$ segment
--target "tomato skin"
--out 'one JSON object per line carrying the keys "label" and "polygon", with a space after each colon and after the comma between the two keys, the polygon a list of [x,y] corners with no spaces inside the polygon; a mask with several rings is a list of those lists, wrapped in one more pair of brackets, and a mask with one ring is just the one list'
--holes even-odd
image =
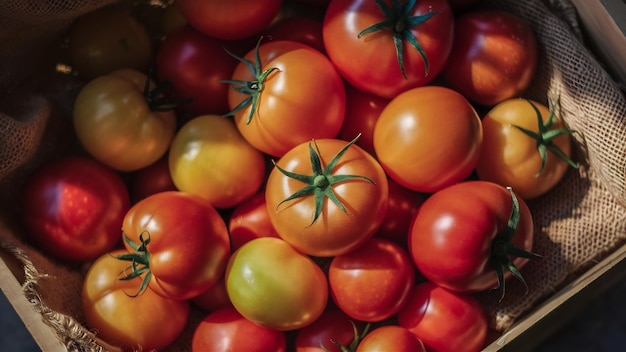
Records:
{"label": "tomato skin", "polygon": [[202,309],[209,312],[213,312],[226,307],[232,307],[232,303],[231,303],[226,290],[225,279],[223,274],[219,281],[212,286],[207,290],[196,296],[191,299],[191,301]]}
{"label": "tomato skin", "polygon": [[146,28],[131,15],[129,9],[121,7],[105,7],[78,18],[72,25],[69,35],[70,58],[73,68],[83,79],[90,80],[118,69],[129,68],[141,71],[147,69],[151,63],[153,52],[153,45]]}
{"label": "tomato skin", "polygon": [[123,249],[101,255],[91,266],[85,277],[82,290],[82,307],[86,322],[89,327],[97,331],[97,336],[118,347],[128,350],[160,350],[166,348],[178,338],[187,324],[190,309],[188,301],[176,300],[165,298],[148,289],[138,296],[131,296],[140,289],[141,281],[141,276],[131,280],[119,280],[121,273],[129,264],[118,260],[114,256],[125,253]]}
{"label": "tomato skin", "polygon": [[264,155],[252,146],[242,137],[232,120],[219,115],[203,115],[194,118],[185,123],[178,131],[171,144],[169,154],[169,162],[170,174],[177,189],[198,195],[208,200],[214,207],[222,209],[234,207],[255,194],[262,187],[266,175],[265,171],[266,167]]}
{"label": "tomato skin", "polygon": [[286,40],[298,42],[305,44],[325,54],[325,48],[322,36],[322,22],[309,18],[301,16],[295,17],[287,17],[275,23],[267,29],[263,31],[268,40]]}
{"label": "tomato skin", "polygon": [[229,110],[227,101],[229,86],[220,80],[229,80],[238,62],[224,50],[224,43],[216,39],[198,32],[189,25],[185,25],[169,34],[161,44],[157,52],[156,59],[157,72],[160,79],[171,83],[174,97],[178,100],[192,99],[190,103],[183,103],[178,106],[180,110],[191,115],[212,114],[226,114]]}
{"label": "tomato skin", "polygon": [[268,209],[266,205],[265,195],[264,191],[260,191],[249,199],[242,203],[234,209],[229,219],[228,224],[232,251],[237,249],[247,242],[255,238],[262,237],[280,237],[271,223]]}
{"label": "tomato skin", "polygon": [[[342,311],[334,307],[328,307],[320,317],[311,324],[298,330],[295,337],[295,352],[342,352],[339,348],[333,341],[337,342],[343,346],[349,346],[355,338],[354,330],[355,326],[360,333],[363,329],[363,323],[351,318]],[[328,350],[326,351],[322,348],[321,343]]]}
{"label": "tomato skin", "polygon": [[282,0],[267,0],[263,1],[251,0],[231,0],[227,1],[217,0],[177,0],[177,5],[181,13],[188,23],[201,32],[205,34],[216,38],[229,40],[242,39],[256,34],[269,25],[279,12],[280,8],[282,4]]}
{"label": "tomato skin", "polygon": [[430,282],[416,284],[411,291],[409,300],[398,314],[398,325],[409,330],[422,341],[428,351],[479,351],[484,347],[488,329],[486,314],[478,301],[471,296],[451,292]]}
{"label": "tomato skin", "polygon": [[173,191],[177,190],[171,178],[169,167],[167,154],[154,163],[142,169],[136,171],[131,174],[130,181],[130,187],[131,201],[133,204],[146,197],[153,194],[165,191]]}
{"label": "tomato skin", "polygon": [[509,12],[498,10],[475,10],[460,15],[455,21],[455,39],[450,57],[443,71],[443,76],[447,85],[458,91],[471,101],[486,106],[492,106],[501,101],[518,96],[523,93],[533,79],[536,69],[538,57],[538,45],[532,27],[521,18]]}
{"label": "tomato skin", "polygon": [[[236,113],[233,117],[240,132],[249,143],[266,154],[279,157],[297,145],[312,139],[333,138],[337,136],[344,121],[345,107],[345,89],[342,79],[326,56],[308,45],[291,41],[271,41],[260,44],[259,51],[262,69],[278,68],[269,75],[263,84],[263,89],[259,96],[258,106],[249,124],[247,123],[250,115],[251,104]],[[249,82],[256,80],[247,65],[239,63],[231,79]],[[250,96],[230,89],[228,99],[230,108],[234,109],[237,105]],[[254,63],[254,49],[244,56]]]}
{"label": "tomato skin", "polygon": [[280,331],[261,326],[250,321],[245,318],[232,307],[226,307],[209,314],[199,323],[195,329],[191,342],[191,352],[219,351],[234,351],[265,352],[269,351],[282,352],[286,351],[286,336],[285,332]]}
{"label": "tomato skin", "polygon": [[389,203],[387,212],[384,220],[375,236],[391,240],[405,248],[406,248],[408,240],[408,234],[413,218],[421,205],[428,196],[425,194],[413,191],[402,186],[390,179],[388,180],[389,188]]}
{"label": "tomato skin", "polygon": [[383,110],[375,126],[373,138],[376,155],[390,178],[407,188],[424,193],[432,193],[465,179],[472,173],[479,158],[483,136],[480,118],[470,103],[459,93],[448,88],[436,86],[424,86],[409,90],[392,99]]}
{"label": "tomato skin", "polygon": [[37,246],[55,258],[74,263],[91,261],[110,250],[120,243],[120,225],[129,207],[129,194],[121,177],[111,169],[87,157],[65,157],[45,164],[35,171],[26,182],[21,198],[21,218],[28,232],[28,238]]}
{"label": "tomato skin", "polygon": [[418,1],[411,12],[413,16],[434,12],[438,13],[420,25],[411,30],[424,49],[429,62],[428,75],[425,75],[424,61],[417,50],[404,41],[404,64],[407,78],[404,78],[401,72],[391,31],[387,30],[357,38],[360,31],[374,24],[382,21],[386,18],[373,0],[332,0],[329,4],[323,21],[323,37],[327,54],[344,78],[358,89],[389,99],[411,88],[424,85],[432,81],[444,67],[452,47],[454,20],[447,0],[434,0]]}
{"label": "tomato skin", "polygon": [[328,286],[326,278],[320,267],[307,256],[297,251],[286,242],[278,238],[262,237],[246,243],[231,255],[226,271],[226,288],[231,301],[238,312],[248,319],[262,326],[283,331],[302,328],[314,322],[324,312],[328,299]]}
{"label": "tomato skin", "polygon": [[[483,118],[484,147],[476,167],[476,171],[479,178],[506,186],[511,186],[520,197],[527,199],[536,198],[546,193],[558,184],[568,170],[568,164],[554,155],[552,152],[548,152],[546,163],[542,172],[538,174],[541,169],[541,157],[537,149],[536,141],[514,127],[516,125],[537,132],[538,128],[537,115],[528,100],[515,98],[503,101],[492,108]],[[552,140],[566,155],[571,157],[572,152],[571,139],[569,135],[562,135]],[[544,124],[550,113],[550,109],[542,103],[532,102],[539,110]],[[565,129],[562,119],[554,118],[552,129]]]}
{"label": "tomato skin", "polygon": [[[465,181],[449,187],[430,196],[421,206],[413,221],[409,235],[409,246],[411,255],[418,270],[427,279],[438,285],[457,292],[476,292],[491,289],[498,286],[497,276],[491,258],[492,243],[495,236],[502,232],[506,226],[512,210],[512,197],[508,190],[497,184],[485,181]],[[520,221],[511,243],[518,247],[530,252],[533,242],[533,223],[531,213],[523,200],[518,197],[520,212]],[[521,257],[511,258],[515,266],[520,270],[529,260]],[[505,279],[511,278],[511,273],[505,269]]]}
{"label": "tomato skin", "polygon": [[[150,270],[153,274],[149,287],[159,294],[172,299],[188,299],[198,295],[219,281],[224,272],[230,253],[230,245],[225,222],[211,204],[203,198],[189,193],[177,191],[169,191],[155,194],[143,199],[131,207],[124,219],[122,227],[124,235],[137,244],[141,244],[140,236],[149,236],[150,241],[146,248],[150,254]],[[126,249],[132,251],[129,245],[125,242]]]}
{"label": "tomato skin", "polygon": [[398,312],[406,300],[415,280],[415,272],[409,254],[397,244],[381,238],[373,238],[351,252],[334,257],[329,268],[328,277],[330,290],[334,301],[340,309],[352,318],[367,322],[378,322],[389,318]]}
{"label": "tomato skin", "polygon": [[[80,143],[89,154],[106,165],[120,171],[133,171],[146,167],[159,159],[165,154],[174,135],[176,127],[176,118],[173,111],[157,112],[151,111],[144,95],[144,87],[148,79],[146,75],[138,71],[129,69],[121,69],[96,78],[85,85],[81,90],[75,100],[73,114],[74,127]],[[155,84],[151,82],[151,89],[155,89]]]}
{"label": "tomato skin", "polygon": [[[285,176],[276,168],[272,169],[266,183],[266,201],[271,221],[279,236],[300,251],[314,256],[325,257],[335,256],[354,250],[373,236],[380,226],[386,214],[388,205],[388,185],[387,178],[380,164],[368,153],[356,145],[351,145],[343,155],[332,174],[362,175],[371,178],[375,184],[362,179],[354,179],[337,184],[332,188],[338,199],[342,202],[348,213],[344,212],[330,200],[326,199],[322,214],[314,223],[315,197],[311,195],[280,204],[285,199],[304,186],[302,182]],[[309,143],[302,143],[288,152],[275,163],[287,171],[308,175],[312,175],[309,148]],[[314,141],[320,153],[322,165],[326,165],[348,142],[336,139],[322,139]]]}
{"label": "tomato skin", "polygon": [[357,347],[356,352],[383,352],[387,351],[406,352],[426,352],[426,348],[419,338],[407,329],[403,327],[395,325],[388,325],[374,329],[367,334]]}

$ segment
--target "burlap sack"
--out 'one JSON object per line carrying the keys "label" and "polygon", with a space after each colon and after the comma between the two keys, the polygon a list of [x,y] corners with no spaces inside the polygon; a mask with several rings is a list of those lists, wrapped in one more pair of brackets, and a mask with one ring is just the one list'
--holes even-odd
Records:
{"label": "burlap sack", "polygon": [[[535,251],[544,257],[532,262],[522,270],[531,291],[526,295],[523,285],[514,280],[507,284],[507,296],[499,303],[500,292],[487,292],[478,296],[487,307],[493,328],[502,331],[581,272],[616,249],[626,238],[626,191],[625,187],[626,143],[626,103],[622,92],[584,45],[574,9],[569,1],[539,1],[496,0],[488,2],[511,11],[530,21],[541,44],[540,65],[536,80],[526,96],[547,103],[548,98],[560,97],[560,115],[571,128],[576,130],[577,159],[582,165],[579,170],[571,169],[560,186],[546,196],[529,203],[535,222]],[[19,211],[19,193],[25,176],[44,161],[74,149],[76,144],[71,132],[71,111],[72,101],[83,83],[70,75],[56,72],[56,64],[64,61],[63,37],[72,20],[81,15],[108,4],[114,0],[79,0],[38,1],[4,0],[0,5],[0,244],[24,263],[26,278],[24,293],[60,337],[69,351],[94,351],[114,349],[101,341],[96,341],[85,326],[79,304],[83,271],[50,260],[25,242],[16,215]],[[189,341],[194,324],[203,314],[196,312],[187,330],[171,351],[189,350]]]}

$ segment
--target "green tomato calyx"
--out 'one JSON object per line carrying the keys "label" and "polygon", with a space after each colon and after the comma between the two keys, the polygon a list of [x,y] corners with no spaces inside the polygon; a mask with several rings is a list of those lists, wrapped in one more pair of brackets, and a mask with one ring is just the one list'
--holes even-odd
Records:
{"label": "green tomato calyx", "polygon": [[171,87],[171,82],[166,80],[159,82],[154,89],[150,89],[152,80],[153,73],[152,69],[150,69],[147,76],[143,91],[143,95],[151,112],[162,112],[171,111],[183,104],[191,103],[192,99],[190,98],[171,101],[173,100],[165,94]]}
{"label": "green tomato calyx", "polygon": [[250,124],[257,109],[260,96],[264,88],[264,83],[268,76],[279,68],[274,67],[263,70],[259,54],[259,47],[263,37],[261,37],[257,42],[255,49],[255,61],[253,62],[247,59],[240,57],[226,49],[225,50],[228,54],[237,60],[245,64],[252,73],[255,79],[251,81],[235,80],[222,80],[219,82],[230,84],[232,89],[238,92],[249,96],[247,97],[230,111],[225,115],[232,116],[249,105],[251,105],[250,111],[245,124]]}
{"label": "green tomato calyx", "polygon": [[[371,326],[371,322],[366,324],[363,331],[359,333],[357,326],[351,319],[350,322],[353,328],[353,332],[354,336],[352,342],[347,346],[345,346],[339,342],[331,338],[330,337],[330,342],[334,344],[341,352],[355,352],[358,346],[363,339],[367,334]],[[330,350],[324,345],[323,341],[320,341],[320,348],[325,352],[330,352]]]}
{"label": "green tomato calyx", "polygon": [[576,131],[567,128],[555,129],[550,129],[554,123],[554,119],[557,104],[550,103],[550,113],[545,123],[543,122],[541,113],[535,104],[531,101],[527,100],[534,110],[538,121],[537,126],[537,132],[527,129],[517,125],[512,126],[516,128],[528,136],[536,141],[537,148],[541,158],[541,166],[535,177],[538,177],[544,170],[547,159],[547,152],[549,151],[560,159],[564,161],[570,166],[574,168],[578,168],[579,164],[571,160],[553,141],[556,137],[563,135],[576,133]]}
{"label": "green tomato calyx", "polygon": [[278,208],[284,203],[298,198],[313,195],[315,202],[315,211],[313,220],[310,226],[317,221],[321,214],[324,202],[326,198],[330,199],[337,207],[347,214],[345,207],[337,197],[333,190],[334,185],[348,180],[359,179],[375,184],[374,180],[365,176],[360,175],[342,174],[333,174],[333,170],[345,152],[360,138],[360,134],[343,147],[331,160],[324,168],[322,165],[318,147],[314,139],[309,145],[309,150],[312,169],[312,175],[297,174],[283,169],[274,162],[275,167],[284,175],[299,181],[303,182],[305,186],[280,202]]}
{"label": "green tomato calyx", "polygon": [[498,280],[498,286],[494,289],[502,288],[502,294],[500,301],[504,298],[505,292],[505,287],[504,268],[510,271],[514,277],[522,282],[528,293],[528,287],[521,273],[514,264],[510,257],[520,257],[530,259],[541,258],[541,256],[513,245],[512,240],[518,227],[521,215],[520,212],[519,202],[511,187],[506,187],[512,198],[512,208],[507,225],[503,231],[496,236],[492,242],[491,253],[491,260],[494,266]]}
{"label": "green tomato calyx", "polygon": [[139,236],[140,244],[133,241],[125,234],[123,234],[123,241],[133,249],[133,252],[116,255],[116,259],[127,261],[131,263],[122,273],[120,280],[131,280],[144,275],[141,286],[135,294],[131,295],[132,297],[136,297],[142,294],[147,289],[152,277],[152,273],[150,269],[150,254],[148,251],[147,246],[150,242],[150,236],[148,232],[144,231]]}
{"label": "green tomato calyx", "polygon": [[395,47],[396,54],[402,75],[407,79],[404,62],[404,42],[406,41],[414,48],[418,51],[424,62],[425,71],[423,76],[427,76],[429,71],[429,64],[427,56],[423,48],[411,30],[439,13],[437,12],[431,12],[422,15],[412,16],[411,14],[416,4],[417,0],[409,0],[403,5],[401,0],[392,0],[391,7],[383,0],[374,0],[385,16],[385,20],[369,26],[364,29],[358,34],[358,38],[368,34],[378,32],[384,30],[391,30]]}

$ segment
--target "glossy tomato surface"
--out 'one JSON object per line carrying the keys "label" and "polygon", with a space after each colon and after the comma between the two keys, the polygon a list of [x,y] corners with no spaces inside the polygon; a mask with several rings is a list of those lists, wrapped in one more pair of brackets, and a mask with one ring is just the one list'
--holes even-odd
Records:
{"label": "glossy tomato surface", "polygon": [[260,237],[280,237],[271,222],[268,209],[266,203],[265,194],[264,190],[262,190],[235,208],[234,208],[228,221],[228,225],[231,242],[231,246],[233,251],[237,249],[250,240]]}
{"label": "glossy tomato surface", "polygon": [[320,317],[311,324],[298,330],[295,335],[295,352],[343,352],[336,343],[338,343],[342,346],[347,347],[351,345],[355,339],[355,327],[358,335],[362,333],[364,328],[363,323],[350,317],[340,310],[333,306],[329,306]]}
{"label": "glossy tomato surface", "polygon": [[426,348],[419,338],[406,328],[396,325],[385,325],[377,328],[369,332],[358,345],[356,352],[382,352],[386,351],[405,352],[426,352]]}

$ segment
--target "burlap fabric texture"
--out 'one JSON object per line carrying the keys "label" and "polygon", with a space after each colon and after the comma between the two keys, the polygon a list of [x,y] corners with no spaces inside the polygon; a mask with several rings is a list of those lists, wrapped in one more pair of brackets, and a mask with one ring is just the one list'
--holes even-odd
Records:
{"label": "burlap fabric texture", "polygon": [[[507,293],[503,301],[499,302],[500,292],[488,292],[478,295],[487,308],[493,328],[502,331],[581,272],[619,247],[626,236],[626,142],[626,102],[620,89],[584,45],[573,7],[568,1],[539,1],[495,0],[488,3],[512,11],[530,22],[540,43],[541,53],[539,71],[526,97],[547,103],[548,98],[560,101],[560,115],[570,128],[579,131],[574,136],[577,143],[576,158],[582,164],[579,170],[571,169],[563,181],[553,192],[529,203],[535,223],[535,252],[543,255],[542,259],[533,261],[522,270],[530,290],[526,295],[523,285],[514,280],[507,284]],[[24,293],[31,300],[34,310],[41,313],[70,351],[107,350],[106,344],[92,340],[88,330],[84,325],[79,303],[82,269],[65,266],[49,259],[25,242],[17,218],[19,193],[25,177],[44,161],[56,157],[76,146],[71,131],[71,108],[73,99],[83,83],[70,75],[55,72],[56,63],[63,60],[64,34],[74,18],[108,4],[112,0],[89,0],[29,1],[7,0],[0,4],[0,244],[24,263],[26,278]],[[197,315],[171,351],[187,350],[194,322],[201,314]]]}

